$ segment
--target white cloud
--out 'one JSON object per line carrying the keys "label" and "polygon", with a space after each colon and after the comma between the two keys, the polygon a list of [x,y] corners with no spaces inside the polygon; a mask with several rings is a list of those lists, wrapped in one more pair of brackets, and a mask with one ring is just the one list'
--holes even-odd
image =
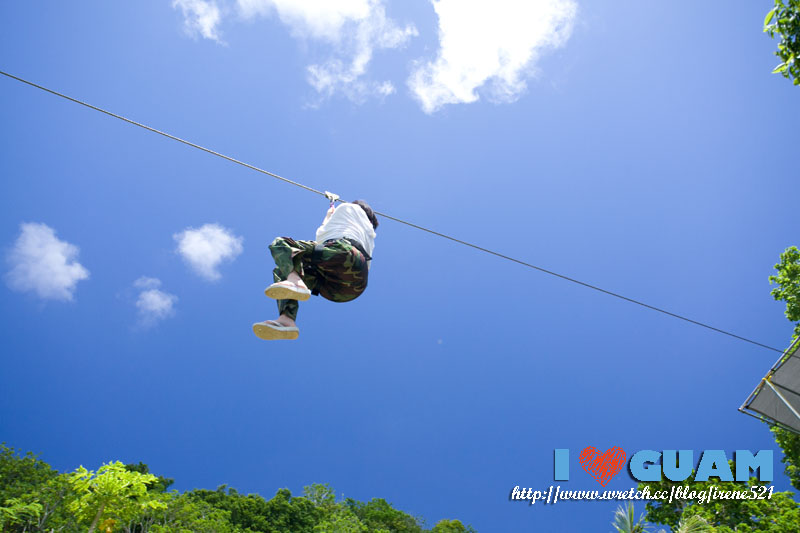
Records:
{"label": "white cloud", "polygon": [[200,35],[205,38],[222,43],[218,29],[222,17],[220,8],[216,0],[173,0],[173,8],[180,9],[184,17],[184,27],[187,33],[193,36]]}
{"label": "white cloud", "polygon": [[134,287],[142,289],[151,289],[159,287],[161,283],[160,279],[143,276],[134,281]]}
{"label": "white cloud", "polygon": [[[385,8],[380,0],[349,0],[345,2],[330,2],[328,9],[340,4],[345,8],[334,15],[319,18],[319,12],[306,8],[300,17],[285,18],[281,15],[282,20],[293,28],[293,32],[300,35],[306,34],[318,39],[328,40],[335,44],[336,55],[321,63],[307,66],[307,80],[321,96],[327,97],[339,92],[356,102],[360,102],[371,96],[385,97],[395,91],[390,81],[377,82],[363,79],[376,49],[389,49],[403,47],[418,32],[412,24],[402,28],[386,17]],[[257,0],[238,0],[252,2]],[[305,2],[312,5],[317,2]],[[274,2],[277,0],[260,0]]]}
{"label": "white cloud", "polygon": [[[274,12],[295,38],[322,43],[328,52],[306,68],[307,80],[322,99],[339,92],[354,101],[360,102],[371,96],[384,97],[394,92],[394,86],[388,81],[375,81],[366,79],[367,70],[376,50],[402,47],[418,32],[412,24],[401,27],[387,17],[383,0],[236,0],[236,9],[241,18],[249,20],[261,17],[270,17]],[[221,10],[216,0],[173,0],[173,6],[182,10],[187,29],[191,32],[219,42],[218,26],[221,21]]]}
{"label": "white cloud", "polygon": [[89,279],[89,271],[76,261],[80,250],[74,245],[58,239],[53,229],[43,223],[23,223],[20,227],[20,234],[6,258],[12,269],[5,275],[9,288],[23,292],[33,291],[42,299],[72,300],[79,280]]}
{"label": "white cloud", "polygon": [[174,315],[174,305],[177,300],[177,296],[165,292],[159,289],[161,282],[157,278],[141,277],[133,283],[136,288],[142,289],[136,302],[141,324],[145,326],[151,326],[159,321]]}
{"label": "white cloud", "polygon": [[365,0],[237,0],[239,10],[243,17],[248,18],[259,16],[269,16],[274,8],[283,23],[289,27],[294,35],[298,37],[309,37],[334,41],[339,41],[342,36],[342,30],[348,22],[365,20],[369,17],[375,1]]}
{"label": "white cloud", "polygon": [[574,0],[532,0],[528,1],[508,0],[431,0],[439,21],[440,50],[435,60],[417,64],[408,81],[408,85],[426,113],[432,113],[447,104],[475,102],[479,97],[476,90],[488,84],[487,96],[498,102],[513,102],[526,88],[525,79],[533,70],[542,48],[562,46],[570,36],[577,8]]}
{"label": "white cloud", "polygon": [[377,88],[378,94],[383,96],[387,96],[392,94],[396,92],[394,85],[388,81],[383,82],[385,83],[380,84]]}
{"label": "white cloud", "polygon": [[192,269],[201,276],[209,280],[218,280],[221,276],[218,269],[221,262],[234,260],[243,250],[243,238],[235,236],[232,232],[217,224],[206,224],[197,229],[189,228],[173,236],[177,243],[177,250]]}

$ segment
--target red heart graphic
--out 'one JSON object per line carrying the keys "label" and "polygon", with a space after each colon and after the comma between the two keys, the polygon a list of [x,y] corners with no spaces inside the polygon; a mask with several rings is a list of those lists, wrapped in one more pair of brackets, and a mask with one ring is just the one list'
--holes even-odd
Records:
{"label": "red heart graphic", "polygon": [[624,466],[626,459],[626,455],[623,449],[615,446],[602,453],[594,447],[589,446],[583,449],[579,457],[579,461],[584,470],[595,478],[604,487]]}

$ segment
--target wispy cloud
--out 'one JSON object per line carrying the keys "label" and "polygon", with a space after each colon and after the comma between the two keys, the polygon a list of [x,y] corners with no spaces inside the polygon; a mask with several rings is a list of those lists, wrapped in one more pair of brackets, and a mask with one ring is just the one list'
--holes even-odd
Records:
{"label": "wispy cloud", "polygon": [[[471,103],[482,97],[498,103],[515,101],[526,90],[528,78],[535,72],[538,60],[543,50],[562,46],[570,37],[577,10],[576,0],[430,0],[438,19],[439,48],[435,58],[415,60],[406,82],[411,94],[426,113],[433,113],[448,104]],[[173,0],[173,6],[182,11],[187,29],[190,33],[221,42],[219,28],[225,14],[236,13],[241,21],[276,16],[295,38],[316,45],[309,47],[310,64],[306,65],[306,79],[318,96],[315,105],[334,95],[340,94],[355,102],[362,102],[372,97],[383,98],[398,91],[392,81],[371,79],[368,72],[378,50],[403,48],[418,32],[413,24],[400,25],[386,15],[386,0]]]}
{"label": "wispy cloud", "polygon": [[221,275],[218,270],[220,264],[224,261],[233,261],[243,250],[243,238],[235,236],[231,231],[217,224],[206,224],[199,228],[189,228],[172,236],[177,243],[177,251],[194,271],[202,277],[211,281],[219,279]]}
{"label": "wispy cloud", "polygon": [[476,102],[479,97],[477,90],[486,86],[485,94],[492,100],[498,102],[513,102],[526,88],[526,77],[531,75],[542,48],[562,46],[570,36],[578,5],[572,0],[533,0],[529,1],[507,0],[431,0],[439,20],[440,49],[434,61],[419,62],[408,80],[408,86],[426,113],[432,113],[447,104]]}
{"label": "wispy cloud", "polygon": [[80,250],[74,245],[58,239],[54,230],[44,223],[22,223],[20,227],[20,234],[15,243],[8,253],[6,258],[10,268],[5,277],[8,286],[13,290],[24,292],[33,292],[42,299],[64,300],[68,301],[73,299],[77,283],[89,278],[89,271],[76,261]]}
{"label": "wispy cloud", "polygon": [[160,290],[161,282],[158,278],[141,277],[134,282],[134,287],[140,290],[136,303],[140,321],[143,326],[152,326],[164,319],[174,315],[174,306],[177,301],[177,296]]}
{"label": "wispy cloud", "polygon": [[[418,32],[412,24],[401,27],[387,16],[383,0],[236,0],[236,10],[242,19],[248,20],[276,15],[294,37],[305,41],[321,43],[326,52],[306,68],[307,80],[321,99],[340,93],[359,103],[372,96],[384,97],[396,91],[389,80],[377,81],[368,79],[367,72],[376,50],[398,48],[404,46]],[[223,10],[217,0],[174,0],[173,7],[182,9],[187,29],[194,33],[220,42],[219,29]]]}
{"label": "wispy cloud", "polygon": [[348,22],[355,20],[363,20],[369,17],[372,5],[377,2],[368,0],[237,0],[238,9],[244,18],[253,18],[257,16],[268,16],[275,10],[281,21],[288,26],[295,37],[309,37],[334,41],[340,40],[342,36],[342,30]]}
{"label": "wispy cloud", "polygon": [[[351,11],[349,18],[344,16],[341,21],[332,16],[330,24],[321,24],[315,19],[319,14],[308,11],[299,23],[288,22],[296,33],[302,34],[307,32],[310,37],[327,40],[334,44],[335,55],[320,63],[307,66],[307,78],[310,85],[323,97],[329,97],[337,93],[342,93],[352,101],[361,102],[372,96],[385,97],[395,92],[394,86],[388,79],[381,82],[365,79],[365,75],[376,50],[398,48],[404,46],[410,38],[418,34],[416,29],[412,24],[401,28],[386,16],[385,8],[379,0],[365,0],[358,2],[351,2],[361,9]],[[314,21],[313,26],[306,22],[308,16]]]}
{"label": "wispy cloud", "polygon": [[221,10],[216,0],[173,0],[173,8],[181,10],[184,18],[184,28],[188,35],[195,36],[199,35],[205,38],[222,43],[218,27],[222,18]]}

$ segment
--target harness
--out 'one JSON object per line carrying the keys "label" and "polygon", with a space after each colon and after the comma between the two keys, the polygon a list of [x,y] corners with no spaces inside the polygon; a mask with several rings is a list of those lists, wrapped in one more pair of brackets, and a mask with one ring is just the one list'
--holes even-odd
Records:
{"label": "harness", "polygon": [[[370,261],[372,258],[366,251],[362,244],[357,240],[345,237],[344,239],[348,241],[352,245],[365,257],[365,260]],[[316,251],[316,246],[315,249]]]}

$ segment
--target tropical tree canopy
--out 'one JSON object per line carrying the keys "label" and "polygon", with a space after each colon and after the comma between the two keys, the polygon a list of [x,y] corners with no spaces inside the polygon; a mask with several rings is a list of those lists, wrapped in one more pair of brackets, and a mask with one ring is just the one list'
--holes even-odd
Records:
{"label": "tropical tree canopy", "polygon": [[334,490],[328,485],[314,484],[305,488],[303,496],[293,496],[288,489],[282,488],[269,500],[255,494],[243,494],[224,485],[213,491],[200,489],[182,493],[166,490],[173,480],[153,475],[144,463],[124,465],[119,462],[107,463],[94,472],[81,467],[70,473],[60,473],[30,453],[23,455],[0,443],[0,533],[52,532],[71,533],[271,533],[475,533],[474,529],[457,520],[441,520],[428,530],[422,520],[395,508],[383,499],[375,499],[365,502],[349,499],[337,501]]}
{"label": "tropical tree canopy", "polygon": [[780,40],[776,54],[781,61],[772,72],[779,73],[788,79],[792,80],[794,85],[800,85],[800,0],[775,0],[775,7],[767,13],[764,22],[764,31],[772,37],[779,36]]}

